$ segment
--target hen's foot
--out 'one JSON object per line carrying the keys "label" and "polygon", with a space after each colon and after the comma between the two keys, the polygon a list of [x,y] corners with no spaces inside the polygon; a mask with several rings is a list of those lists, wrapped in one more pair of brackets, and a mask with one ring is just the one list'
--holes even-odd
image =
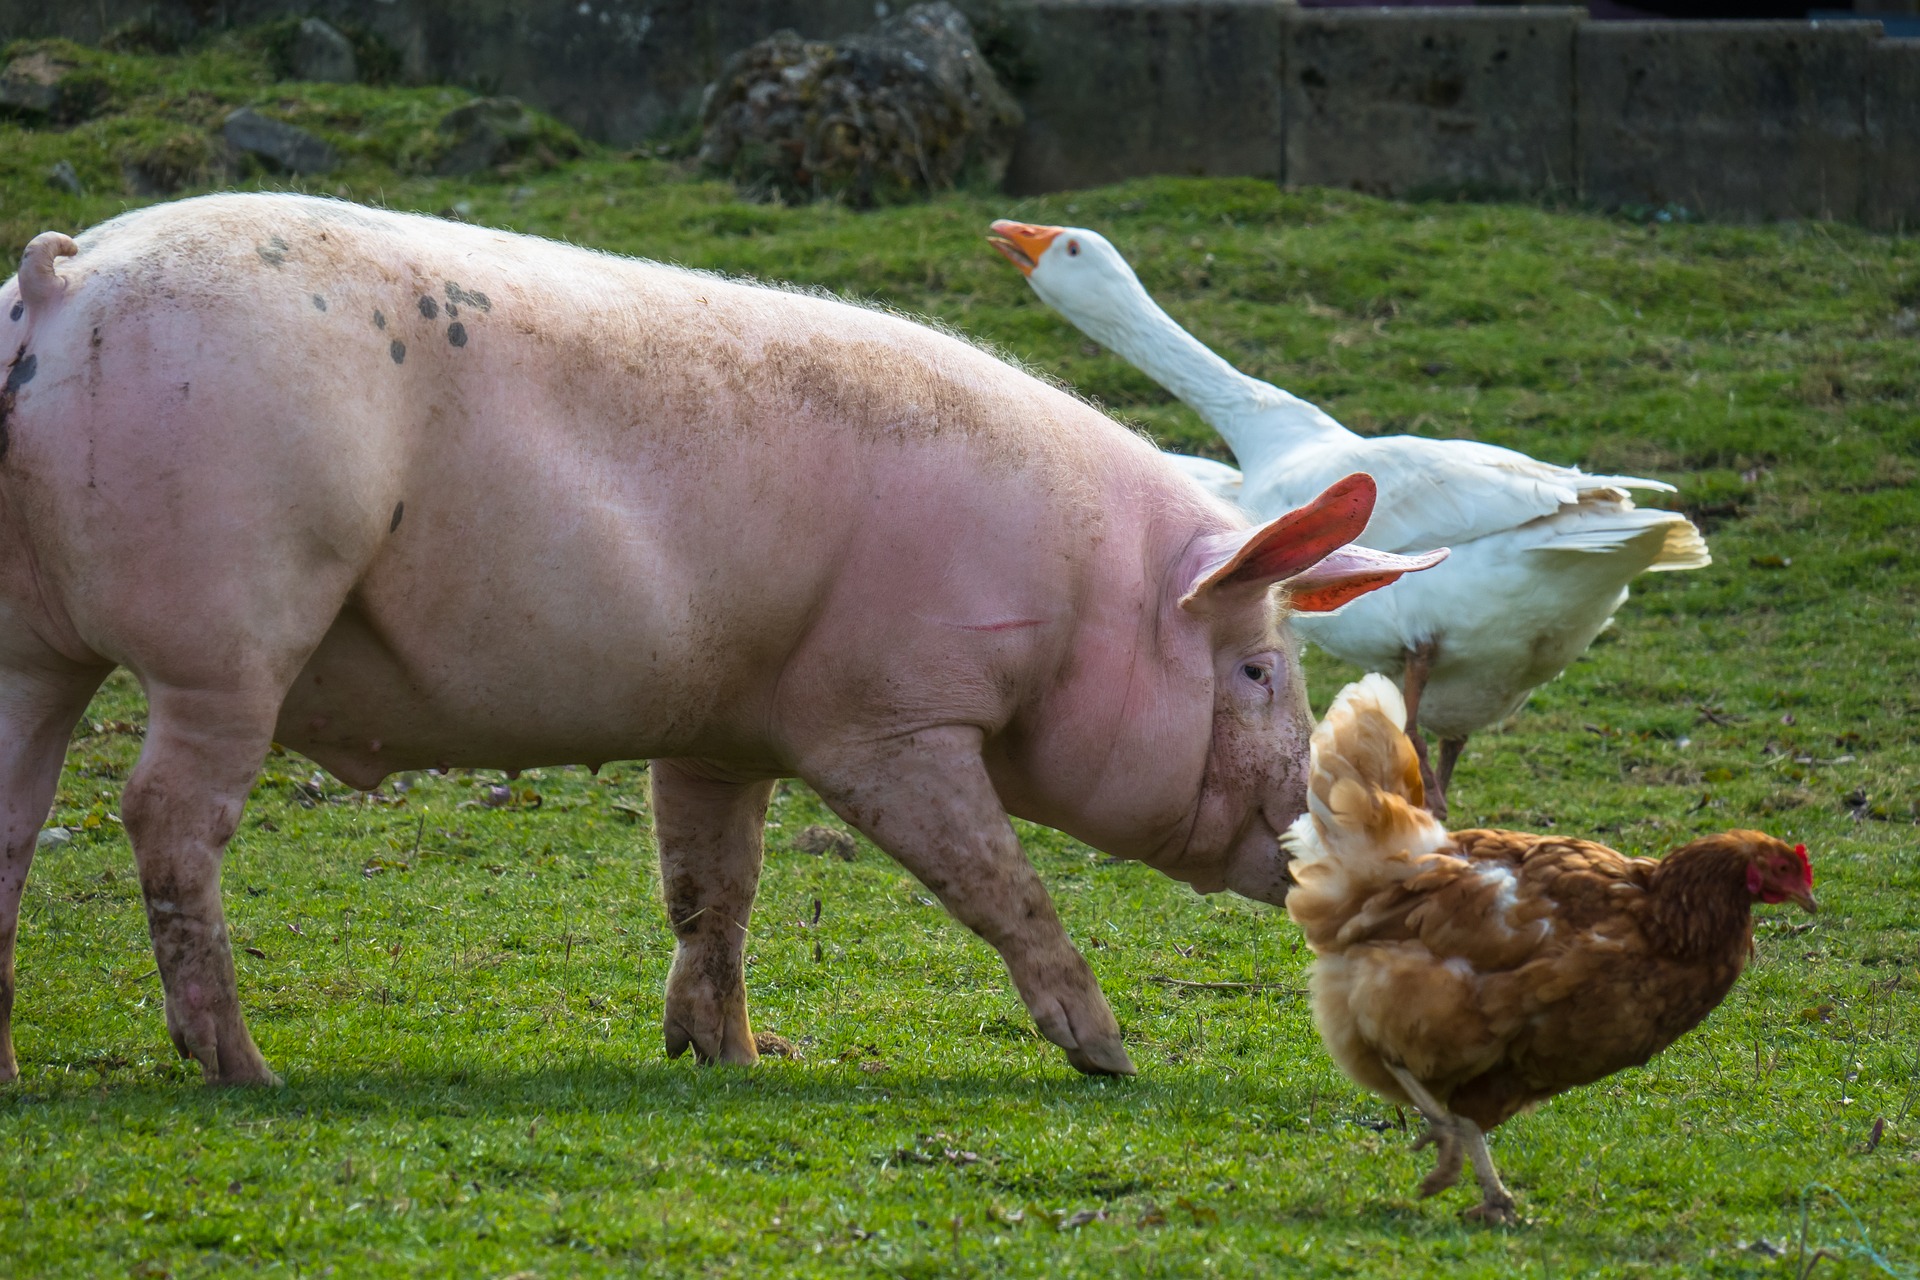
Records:
{"label": "hen's foot", "polygon": [[1514,1201],[1508,1196],[1497,1197],[1489,1196],[1478,1205],[1465,1211],[1462,1216],[1467,1220],[1480,1222],[1490,1226],[1516,1226],[1520,1224]]}
{"label": "hen's foot", "polygon": [[1461,1174],[1464,1153],[1457,1136],[1451,1129],[1435,1127],[1428,1130],[1414,1145],[1414,1151],[1429,1145],[1437,1145],[1434,1169],[1419,1184],[1418,1192],[1421,1198],[1429,1198],[1455,1185]]}

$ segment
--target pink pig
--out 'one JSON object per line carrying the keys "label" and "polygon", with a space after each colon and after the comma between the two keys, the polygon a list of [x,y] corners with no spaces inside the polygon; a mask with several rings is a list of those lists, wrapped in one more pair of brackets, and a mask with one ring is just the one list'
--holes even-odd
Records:
{"label": "pink pig", "polygon": [[20,897],[75,720],[115,665],[137,676],[150,702],[148,736],[122,796],[175,1045],[217,1083],[274,1081],[242,1018],[219,891],[220,863],[271,741],[284,742],[361,788],[397,770],[455,766],[508,768],[650,757],[666,909],[678,940],[663,1014],[669,1053],[753,1062],[741,951],[761,865],[763,820],[774,779],[799,776],[999,951],[1037,1025],[1083,1072],[1132,1072],[1115,1018],[1016,841],[1007,814],[1033,819],[1195,886],[1280,903],[1288,885],[1277,837],[1302,810],[1309,720],[1286,610],[1322,610],[1434,562],[1345,547],[1370,517],[1373,485],[1361,475],[1257,529],[1204,494],[1152,448],[1087,405],[956,339],[880,311],[488,230],[293,195],[219,195],[131,212],[81,236],[39,235],[0,294],[6,380],[0,396],[0,1080],[17,1074],[9,1030]]}

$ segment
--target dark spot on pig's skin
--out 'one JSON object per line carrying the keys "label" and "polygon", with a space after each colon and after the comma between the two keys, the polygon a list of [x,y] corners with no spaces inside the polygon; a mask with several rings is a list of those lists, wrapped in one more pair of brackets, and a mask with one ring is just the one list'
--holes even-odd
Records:
{"label": "dark spot on pig's skin", "polygon": [[323,296],[315,293],[312,297],[312,303],[317,310],[324,312],[327,310],[327,303]]}
{"label": "dark spot on pig's skin", "polygon": [[24,312],[24,302],[17,300],[11,309],[10,318],[13,322],[18,322],[21,318]]}
{"label": "dark spot on pig's skin", "polygon": [[456,318],[458,314],[458,307],[452,303],[448,303],[445,308],[445,313],[450,320]]}
{"label": "dark spot on pig's skin", "polygon": [[8,374],[3,387],[0,387],[0,460],[4,460],[10,445],[10,433],[8,423],[15,402],[18,389],[33,379],[37,371],[37,356],[26,354],[26,344],[22,343],[8,367]]}
{"label": "dark spot on pig's skin", "polygon": [[283,268],[290,245],[277,235],[269,238],[268,243],[256,245],[256,252],[263,261],[277,268]]}
{"label": "dark spot on pig's skin", "polygon": [[456,321],[448,327],[447,337],[451,345],[455,347],[462,347],[466,344],[467,336],[464,325]]}
{"label": "dark spot on pig's skin", "polygon": [[5,384],[5,392],[11,393],[32,380],[37,372],[37,355],[28,355],[23,344],[10,364]]}
{"label": "dark spot on pig's skin", "polygon": [[430,320],[435,318],[438,313],[438,304],[431,296],[421,296],[418,302],[418,307],[422,317]]}
{"label": "dark spot on pig's skin", "polygon": [[400,526],[404,511],[404,501],[397,502],[391,517],[389,531],[394,532]]}
{"label": "dark spot on pig's skin", "polygon": [[483,312],[489,312],[491,307],[490,299],[483,293],[465,290],[455,282],[448,281],[446,285],[446,294],[451,308],[452,304],[468,305]]}
{"label": "dark spot on pig's skin", "polygon": [[387,321],[383,312],[375,308],[373,315],[373,321],[377,329],[385,329]]}
{"label": "dark spot on pig's skin", "polygon": [[390,356],[395,364],[403,364],[406,354],[406,346],[401,340],[396,339],[390,343]]}

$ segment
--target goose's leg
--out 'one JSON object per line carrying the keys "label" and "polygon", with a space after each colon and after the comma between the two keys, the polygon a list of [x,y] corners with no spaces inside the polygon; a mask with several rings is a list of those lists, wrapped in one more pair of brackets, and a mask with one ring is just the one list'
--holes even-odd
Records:
{"label": "goose's leg", "polygon": [[1387,1067],[1428,1122],[1429,1130],[1413,1144],[1413,1150],[1418,1151],[1431,1144],[1437,1144],[1435,1167],[1420,1184],[1419,1193],[1422,1198],[1430,1197],[1454,1185],[1461,1171],[1463,1152],[1459,1126],[1462,1122],[1432,1095],[1421,1082],[1403,1067],[1387,1062]]}
{"label": "goose's leg", "polygon": [[1456,1127],[1470,1157],[1483,1195],[1482,1203],[1466,1211],[1464,1216],[1494,1225],[1516,1225],[1518,1221],[1513,1198],[1501,1180],[1488,1152],[1483,1132],[1475,1122],[1456,1115]]}
{"label": "goose's leg", "polygon": [[1441,738],[1439,763],[1436,778],[1441,800],[1444,805],[1452,774],[1466,743],[1465,736],[1457,738]]}
{"label": "goose's leg", "polygon": [[1418,725],[1419,704],[1438,649],[1437,641],[1428,640],[1405,651],[1403,689],[1407,711],[1406,732],[1414,748],[1419,765],[1427,807],[1434,817],[1442,821],[1446,820],[1447,812],[1443,783],[1437,780],[1429,763],[1427,742]]}

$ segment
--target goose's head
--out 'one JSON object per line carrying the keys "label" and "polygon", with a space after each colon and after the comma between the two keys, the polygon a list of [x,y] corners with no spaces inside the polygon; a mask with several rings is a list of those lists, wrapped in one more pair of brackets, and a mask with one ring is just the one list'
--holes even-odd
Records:
{"label": "goose's head", "polygon": [[1077,322],[1086,317],[1113,317],[1138,308],[1146,294],[1128,263],[1107,239],[1096,232],[1082,228],[1036,225],[1002,219],[991,223],[989,242],[1024,275],[1041,300]]}

